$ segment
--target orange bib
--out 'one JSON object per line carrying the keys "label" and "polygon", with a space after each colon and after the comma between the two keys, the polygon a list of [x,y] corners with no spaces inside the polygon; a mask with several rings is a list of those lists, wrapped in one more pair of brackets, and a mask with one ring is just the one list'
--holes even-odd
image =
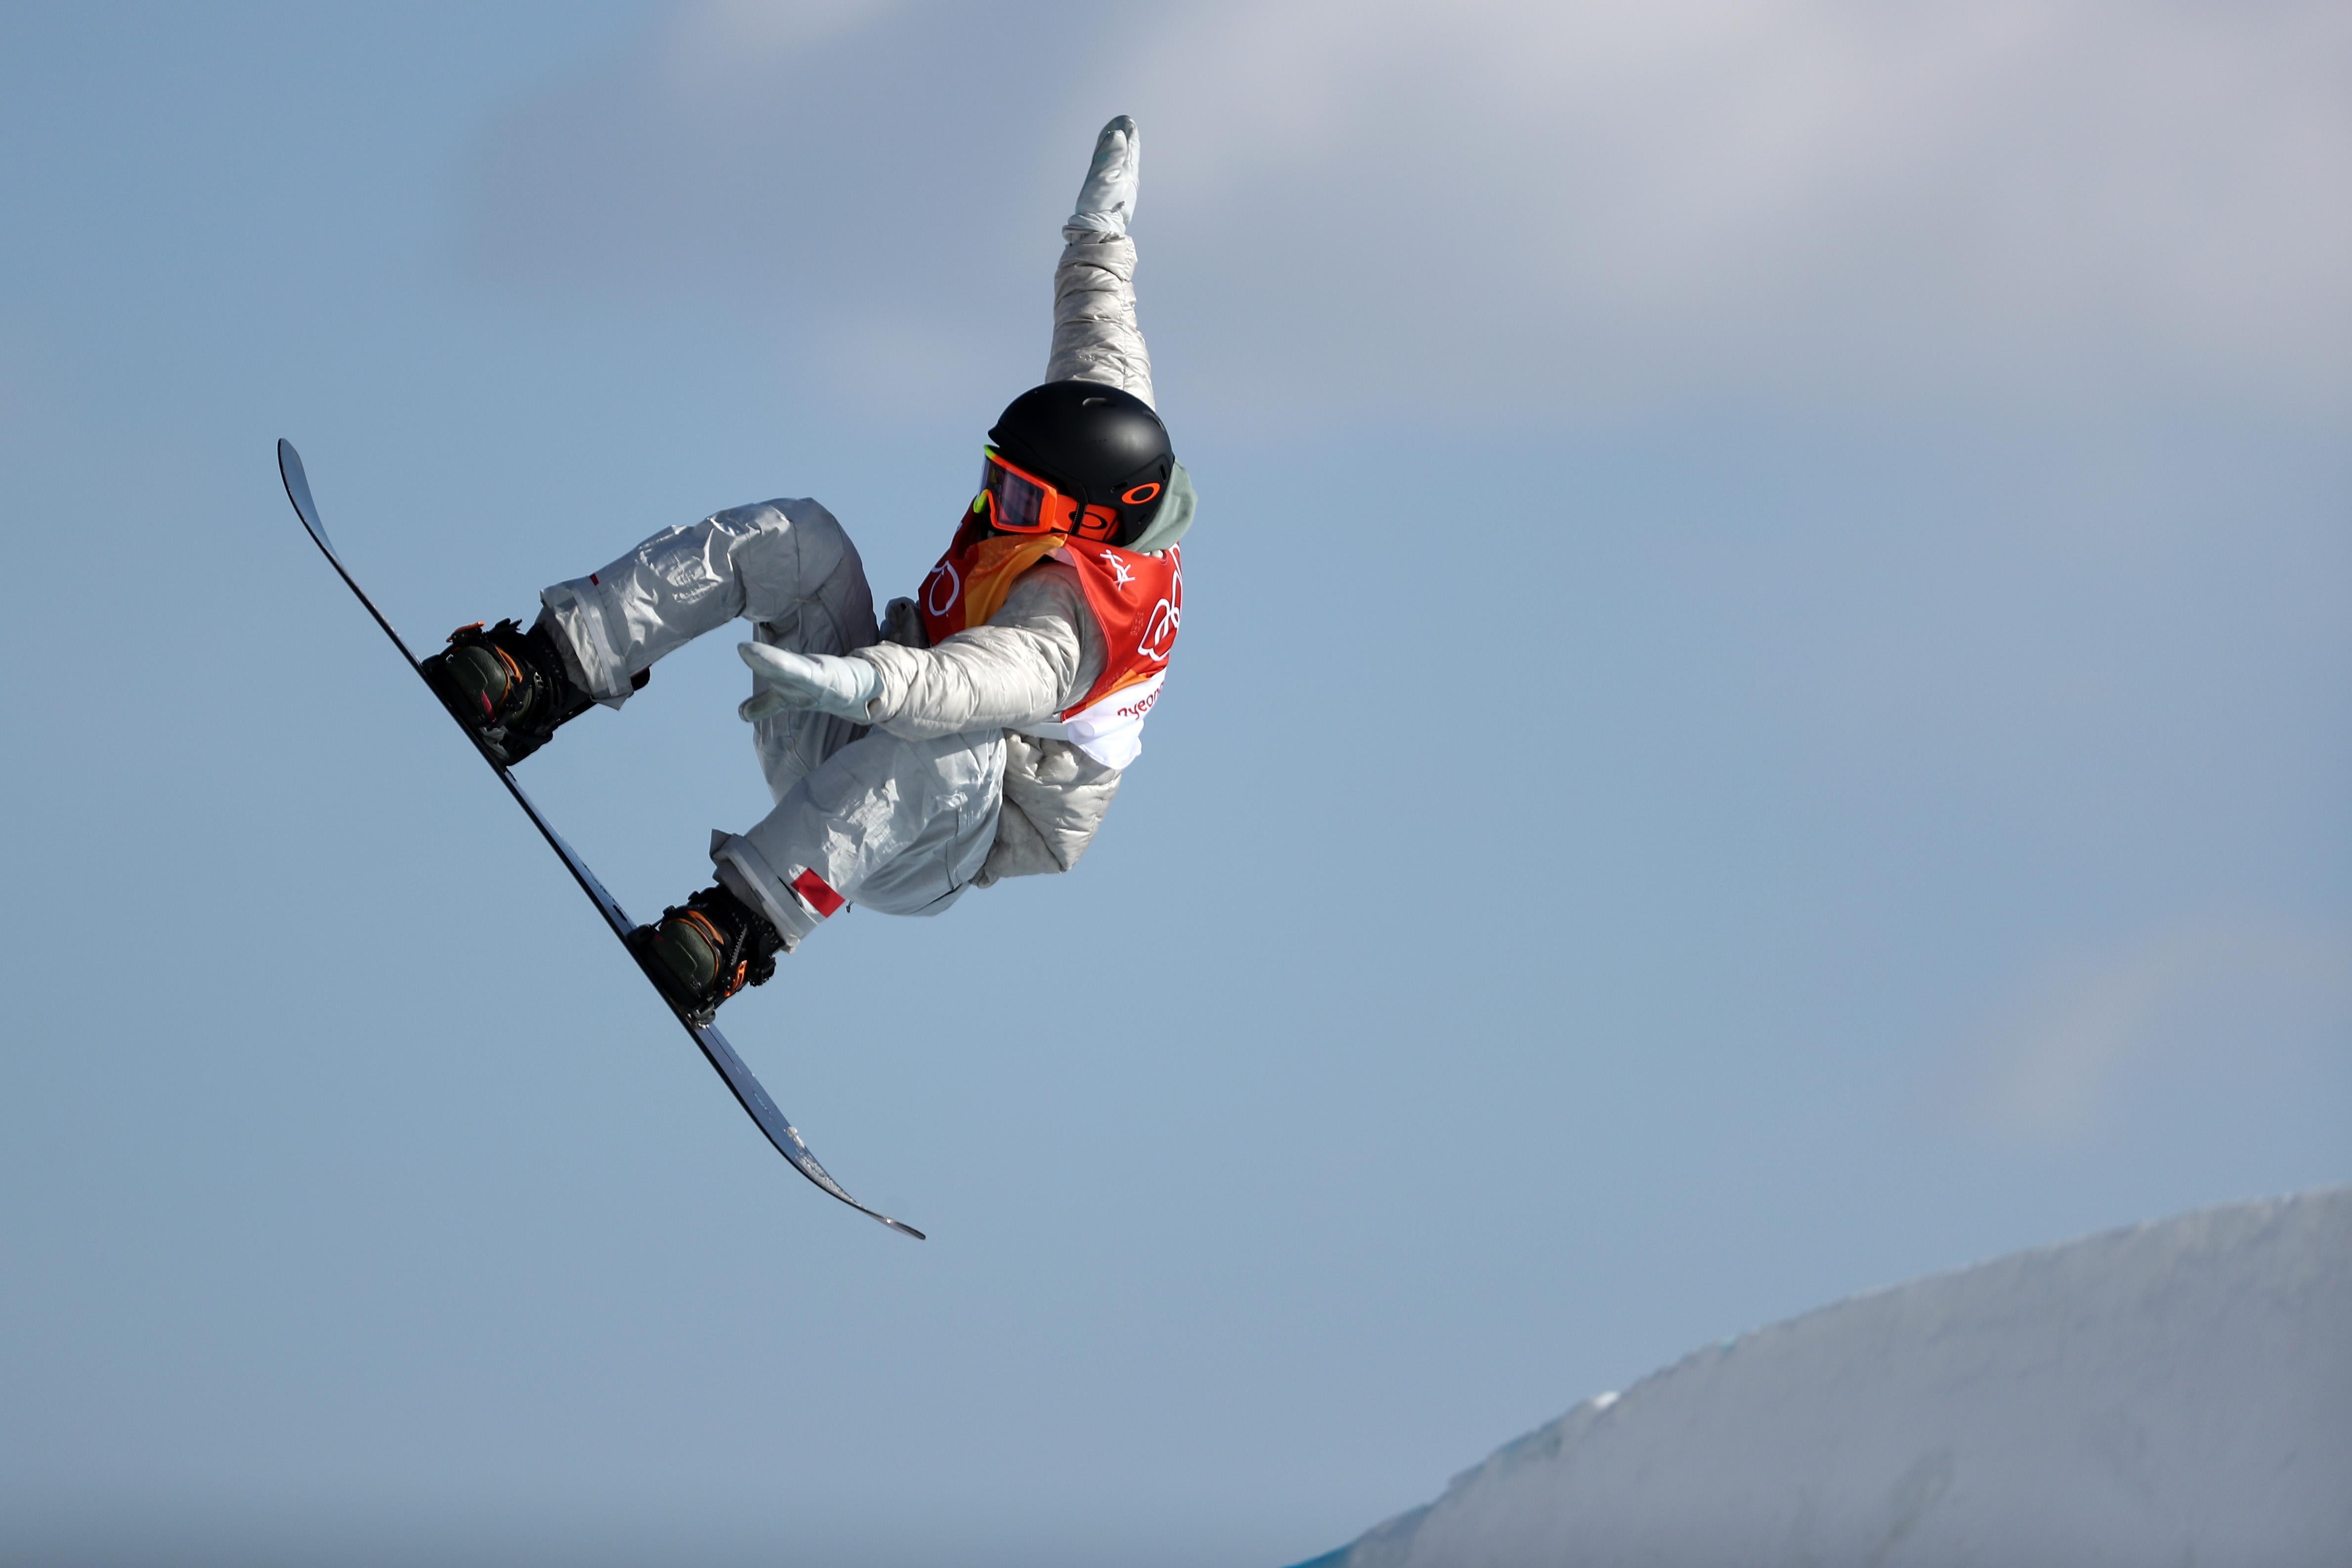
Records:
{"label": "orange bib", "polygon": [[1048,556],[1071,566],[1105,642],[1104,669],[1091,688],[1049,722],[1018,726],[1024,732],[1069,741],[1107,766],[1124,768],[1139,753],[1143,718],[1157,700],[1181,618],[1181,550],[1172,547],[1159,556],[1141,554],[1063,534],[960,536],[927,576],[917,598],[929,644],[986,621],[1002,607],[1015,578]]}

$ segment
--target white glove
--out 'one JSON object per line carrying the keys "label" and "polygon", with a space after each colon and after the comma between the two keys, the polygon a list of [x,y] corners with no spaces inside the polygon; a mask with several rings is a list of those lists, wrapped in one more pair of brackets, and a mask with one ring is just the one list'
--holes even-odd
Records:
{"label": "white glove", "polygon": [[1109,121],[1098,135],[1090,167],[1073,214],[1065,226],[1065,237],[1076,238],[1079,232],[1123,237],[1134,215],[1139,174],[1139,135],[1134,120],[1121,114]]}
{"label": "white glove", "polygon": [[753,672],[756,692],[739,706],[739,717],[750,722],[789,710],[814,710],[861,722],[870,722],[868,705],[881,690],[881,677],[875,666],[861,659],[825,655],[805,655],[751,642],[739,644],[739,654]]}

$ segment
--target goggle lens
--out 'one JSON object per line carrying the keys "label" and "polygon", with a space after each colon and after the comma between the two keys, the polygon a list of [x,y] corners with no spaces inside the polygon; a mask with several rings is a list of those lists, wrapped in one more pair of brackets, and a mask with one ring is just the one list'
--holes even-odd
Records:
{"label": "goggle lens", "polygon": [[1087,539],[1109,539],[1116,534],[1119,515],[1109,507],[1080,506],[1076,499],[1064,495],[1049,484],[1009,464],[992,450],[985,455],[982,488],[989,522],[998,531],[1011,533],[1067,532]]}
{"label": "goggle lens", "polygon": [[1002,532],[1034,533],[1068,531],[1075,504],[1046,483],[1006,463],[992,451],[985,457],[982,479],[982,493],[988,498],[991,524]]}

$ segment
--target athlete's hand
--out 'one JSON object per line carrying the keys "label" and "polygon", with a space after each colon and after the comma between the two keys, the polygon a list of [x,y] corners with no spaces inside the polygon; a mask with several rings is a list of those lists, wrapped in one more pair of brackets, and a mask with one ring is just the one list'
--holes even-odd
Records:
{"label": "athlete's hand", "polygon": [[1120,114],[1104,126],[1098,137],[1087,174],[1074,211],[1065,226],[1066,238],[1088,232],[1117,237],[1125,235],[1134,215],[1139,177],[1139,135],[1134,120]]}
{"label": "athlete's hand", "polygon": [[862,722],[870,721],[867,707],[881,689],[881,676],[873,665],[860,659],[825,655],[805,655],[751,642],[739,644],[739,653],[753,673],[756,691],[738,708],[739,716],[749,722],[791,710],[813,710]]}

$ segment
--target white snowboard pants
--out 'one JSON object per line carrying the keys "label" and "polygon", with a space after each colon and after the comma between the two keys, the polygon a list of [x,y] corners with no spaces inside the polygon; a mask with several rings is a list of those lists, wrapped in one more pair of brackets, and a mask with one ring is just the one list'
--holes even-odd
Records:
{"label": "white snowboard pants", "polygon": [[[744,834],[714,833],[710,848],[719,881],[773,922],[791,949],[845,901],[898,914],[934,914],[950,906],[983,867],[997,831],[1005,748],[1001,729],[913,742],[822,713],[791,710],[754,723],[754,742],[776,808]],[[694,637],[745,618],[758,641],[798,652],[839,655],[878,640],[872,595],[858,552],[839,522],[814,500],[783,500],[736,509],[656,535],[594,574],[546,588],[541,600],[575,658],[588,691],[611,706],[626,700],[632,678]]]}

